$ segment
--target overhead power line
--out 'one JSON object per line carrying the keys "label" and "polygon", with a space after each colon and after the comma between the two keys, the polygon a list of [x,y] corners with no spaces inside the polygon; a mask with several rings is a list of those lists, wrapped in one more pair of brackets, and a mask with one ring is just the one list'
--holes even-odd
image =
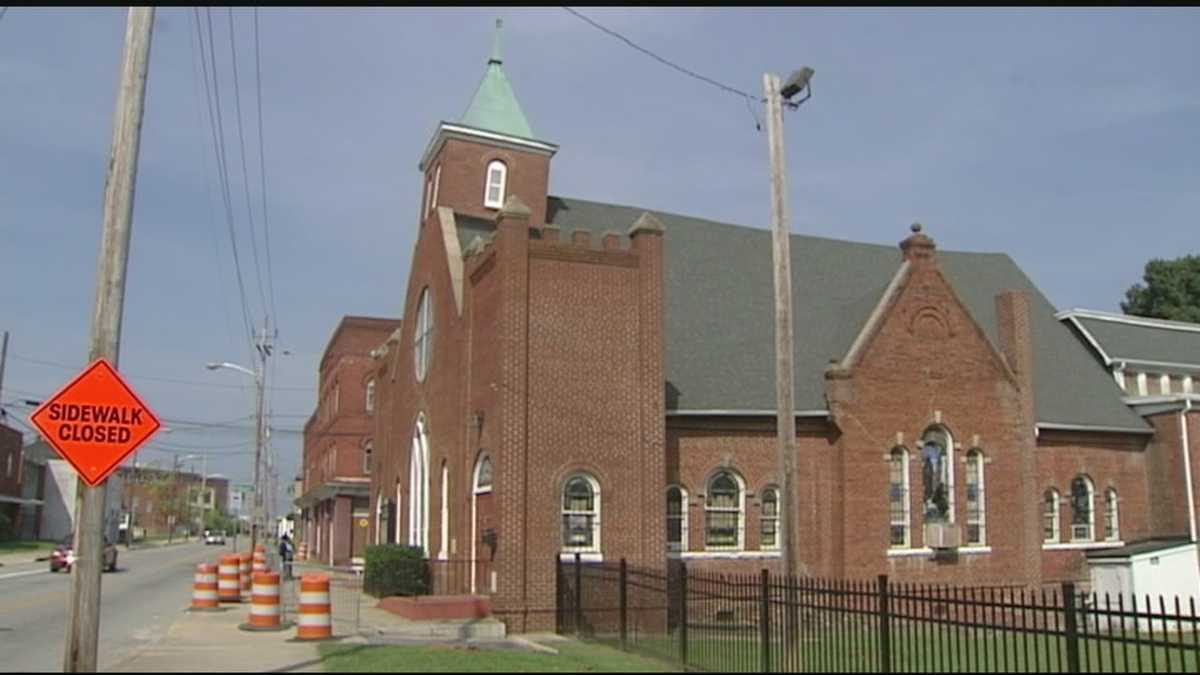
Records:
{"label": "overhead power line", "polygon": [[766,102],[763,98],[755,96],[742,90],[729,86],[679,65],[651,51],[636,44],[624,36],[596,22],[588,17],[569,7],[564,6],[563,9],[592,26],[611,36],[620,40],[632,48],[645,54],[665,65],[691,77],[707,83],[727,92],[758,102]]}
{"label": "overhead power line", "polygon": [[265,316],[269,311],[263,280],[262,267],[258,252],[257,237],[251,197],[244,134],[243,116],[240,101],[240,85],[236,44],[236,34],[233,18],[233,7],[228,7],[227,11],[229,30],[229,36],[237,128],[242,170],[242,180],[245,191],[245,198],[253,261],[262,310]]}
{"label": "overhead power line", "polygon": [[205,145],[207,133],[204,114],[205,110],[212,111],[203,104],[207,100],[201,87],[201,69],[204,60],[201,55],[202,41],[197,45],[198,36],[192,34],[191,41],[193,56],[193,92],[195,99],[196,127],[198,146],[198,155],[201,160],[201,171],[204,178],[209,231],[215,263],[213,273],[217,278],[218,300],[224,316],[229,346],[233,350],[237,343],[229,310],[225,271],[220,248],[220,229],[216,220],[213,204],[213,184],[210,173]]}
{"label": "overhead power line", "polygon": [[[234,424],[235,422],[250,421],[254,416],[248,415],[228,420],[212,421],[201,421],[163,416],[159,416],[159,420],[178,433],[187,433],[198,432],[209,429],[247,430],[253,430],[253,424]],[[33,396],[38,400],[11,400],[0,403],[0,407],[9,409],[19,413],[18,408],[22,410],[31,410],[42,403],[45,397],[21,390],[6,387],[7,391]],[[292,431],[285,429],[281,430],[272,427],[272,431]],[[297,415],[282,415],[280,416],[293,417]]]}
{"label": "overhead power line", "polygon": [[[243,389],[250,386],[245,384],[239,385],[196,381],[135,374],[122,371],[121,375],[127,378],[195,386],[230,389]],[[13,359],[24,362],[76,371],[81,370],[84,366],[51,361],[22,356],[10,353],[8,356]],[[272,385],[273,389],[285,391],[301,391],[310,392],[315,391],[315,387],[286,387]]]}
{"label": "overhead power line", "polygon": [[254,40],[258,129],[260,172],[260,192],[262,200],[263,226],[266,252],[268,284],[271,307],[271,315],[278,331],[279,320],[275,301],[270,236],[269,218],[267,204],[267,185],[265,165],[265,146],[263,129],[261,63],[260,52],[258,8],[256,5],[253,9]]}
{"label": "overhead power line", "polygon": [[[252,360],[254,356],[254,326],[256,322],[252,319],[247,300],[238,251],[229,176],[224,143],[223,118],[220,102],[219,74],[215,57],[215,47],[210,9],[206,8],[208,51],[204,47],[205,36],[199,16],[199,8],[195,7],[194,12],[196,29],[200,40],[201,59],[210,126],[225,210],[227,228],[230,239],[247,343],[248,355]],[[210,88],[208,64],[212,67],[212,82]]]}

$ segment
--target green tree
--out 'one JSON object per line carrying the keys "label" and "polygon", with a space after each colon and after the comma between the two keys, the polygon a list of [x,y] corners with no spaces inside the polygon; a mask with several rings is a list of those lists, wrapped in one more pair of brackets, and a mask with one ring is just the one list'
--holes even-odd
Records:
{"label": "green tree", "polygon": [[1200,255],[1187,255],[1174,260],[1152,259],[1146,264],[1143,278],[1145,283],[1135,284],[1127,290],[1125,301],[1121,303],[1122,312],[1132,315],[1179,321],[1200,323]]}
{"label": "green tree", "polygon": [[[166,528],[170,527],[169,523],[173,522],[175,528],[190,525],[190,507],[187,487],[178,480],[176,474],[164,472],[160,473],[156,472],[145,478],[145,483],[149,497],[162,518],[162,525]],[[173,535],[173,528],[167,532],[169,537]]]}
{"label": "green tree", "polygon": [[205,529],[217,531],[222,531],[231,536],[235,531],[237,524],[235,520],[229,516],[215,509],[207,512],[205,516]]}

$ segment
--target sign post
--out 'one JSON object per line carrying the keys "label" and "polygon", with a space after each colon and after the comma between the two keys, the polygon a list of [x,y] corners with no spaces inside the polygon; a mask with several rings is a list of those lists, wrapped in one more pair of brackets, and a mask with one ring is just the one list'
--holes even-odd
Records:
{"label": "sign post", "polygon": [[[154,7],[130,7],[127,19],[124,50],[103,200],[103,224],[98,259],[94,306],[90,328],[88,372],[96,372],[97,361],[104,361],[103,368],[115,373],[112,367],[118,362],[134,194],[154,11]],[[124,457],[157,430],[157,421],[134,443],[136,420],[105,412],[103,422],[82,419],[83,406],[90,404],[89,419],[103,403],[83,398],[80,391],[81,399],[58,401],[58,405],[75,404],[77,408],[58,408],[53,417],[79,415],[80,419],[50,419],[52,412],[48,407],[40,420],[58,423],[50,430],[38,428],[49,441],[59,431],[58,441],[72,448],[63,454],[75,456],[87,473],[81,473],[76,508],[74,550],[79,562],[73,569],[72,590],[68,597],[63,668],[65,672],[93,672],[97,670],[103,542],[102,536],[106,489],[102,481],[121,461],[107,462],[113,449],[129,445]]]}

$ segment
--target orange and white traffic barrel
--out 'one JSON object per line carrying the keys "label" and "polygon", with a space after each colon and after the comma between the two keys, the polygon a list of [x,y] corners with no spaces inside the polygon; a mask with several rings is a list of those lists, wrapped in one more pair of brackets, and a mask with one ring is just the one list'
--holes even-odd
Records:
{"label": "orange and white traffic barrel", "polygon": [[318,640],[332,638],[332,625],[330,595],[330,579],[328,575],[315,574],[313,575],[304,575],[301,579],[297,619],[297,640]]}
{"label": "orange and white traffic barrel", "polygon": [[261,546],[256,548],[253,554],[253,573],[265,572],[269,570],[266,563],[265,551],[263,551]]}
{"label": "orange and white traffic barrel", "polygon": [[253,578],[253,591],[249,619],[248,623],[240,625],[241,629],[251,631],[276,631],[285,628],[281,623],[280,588],[280,578],[278,573],[269,571],[254,573]]}
{"label": "orange and white traffic barrel", "polygon": [[243,601],[247,600],[251,597],[252,585],[251,553],[239,553],[239,581],[240,593]]}
{"label": "orange and white traffic barrel", "polygon": [[197,564],[194,578],[191,609],[205,611],[219,608],[218,585],[218,566],[210,564]]}
{"label": "orange and white traffic barrel", "polygon": [[301,561],[307,561],[307,542],[301,542],[298,546],[296,556],[296,560]]}
{"label": "orange and white traffic barrel", "polygon": [[239,574],[239,556],[235,554],[221,555],[218,573],[218,596],[220,602],[241,602]]}

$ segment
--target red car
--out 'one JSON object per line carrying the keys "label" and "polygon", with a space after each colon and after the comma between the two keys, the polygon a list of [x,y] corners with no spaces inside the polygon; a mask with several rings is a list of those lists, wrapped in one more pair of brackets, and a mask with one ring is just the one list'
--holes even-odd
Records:
{"label": "red car", "polygon": [[[65,569],[69,572],[75,561],[73,546],[74,535],[70,535],[56,546],[50,557],[50,573]],[[105,536],[103,558],[105,571],[114,572],[117,568],[117,549]]]}

